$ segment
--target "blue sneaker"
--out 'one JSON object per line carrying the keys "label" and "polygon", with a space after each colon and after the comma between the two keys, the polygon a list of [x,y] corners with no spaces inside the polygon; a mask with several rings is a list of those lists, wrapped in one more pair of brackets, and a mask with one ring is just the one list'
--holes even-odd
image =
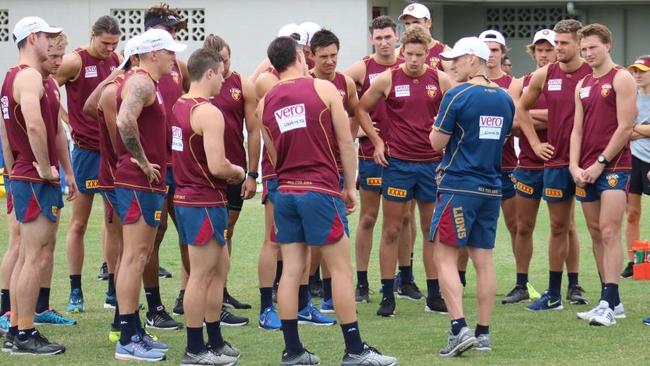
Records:
{"label": "blue sneaker", "polygon": [[336,324],[336,320],[327,316],[322,314],[311,302],[306,307],[299,311],[298,316],[298,324],[310,324],[320,326],[330,326]]}
{"label": "blue sneaker", "polygon": [[643,319],[643,324],[650,326],[650,317],[646,317],[648,318]]}
{"label": "blue sneaker", "polygon": [[332,297],[328,299],[323,299],[321,303],[321,310],[319,310],[323,313],[335,313]]}
{"label": "blue sneaker", "polygon": [[147,343],[149,346],[153,351],[162,352],[166,352],[169,350],[169,346],[166,344],[158,341],[157,338],[143,330],[139,333],[139,334],[143,342]]}
{"label": "blue sneaker", "polygon": [[279,318],[278,314],[274,306],[268,306],[259,316],[259,327],[263,329],[271,330],[276,331],[281,329],[281,322]]}
{"label": "blue sneaker", "polygon": [[530,311],[560,310],[563,310],[562,299],[558,296],[554,296],[547,291],[537,300],[527,305],[526,309]]}
{"label": "blue sneaker", "polygon": [[149,344],[142,339],[139,335],[134,335],[131,339],[130,343],[126,345],[123,345],[118,341],[115,348],[114,358],[118,360],[131,361],[146,361],[153,362],[165,360],[166,358],[165,354],[152,349]]}
{"label": "blue sneaker", "polygon": [[40,313],[36,313],[34,316],[34,323],[37,325],[49,324],[54,325],[62,325],[66,326],[78,324],[76,320],[69,318],[67,318],[52,308],[47,310]]}
{"label": "blue sneaker", "polygon": [[116,295],[117,294],[113,293],[106,292],[106,296],[104,306],[103,304],[104,309],[115,309],[116,307]]}
{"label": "blue sneaker", "polygon": [[10,312],[7,312],[1,316],[0,319],[0,331],[2,335],[6,334],[9,330],[10,326]]}
{"label": "blue sneaker", "polygon": [[80,289],[73,289],[70,294],[68,304],[66,308],[66,312],[71,313],[81,313],[85,311],[85,307],[84,302],[83,295]]}

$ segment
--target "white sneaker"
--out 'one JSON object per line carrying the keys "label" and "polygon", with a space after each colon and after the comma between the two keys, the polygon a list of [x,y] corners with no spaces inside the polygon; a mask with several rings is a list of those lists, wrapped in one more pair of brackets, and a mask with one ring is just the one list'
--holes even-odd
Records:
{"label": "white sneaker", "polygon": [[[596,315],[597,309],[599,308],[600,304],[599,305],[588,311],[584,312],[579,312],[576,314],[578,318],[589,321],[592,317]],[[620,305],[615,306],[614,313],[614,317],[617,319],[622,319],[626,318],[624,307],[622,302],[618,304]]]}
{"label": "white sneaker", "polygon": [[589,324],[595,326],[611,326],[616,324],[616,320],[614,314],[614,310],[610,309],[609,305],[607,301],[601,300],[597,308],[594,316],[589,319]]}

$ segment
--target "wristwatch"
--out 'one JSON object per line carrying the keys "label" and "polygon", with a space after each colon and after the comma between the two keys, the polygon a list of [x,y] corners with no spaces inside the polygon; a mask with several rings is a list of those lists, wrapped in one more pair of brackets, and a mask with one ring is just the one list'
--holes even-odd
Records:
{"label": "wristwatch", "polygon": [[597,157],[597,162],[604,165],[609,165],[610,163],[610,161],[602,154]]}
{"label": "wristwatch", "polygon": [[259,177],[259,173],[257,172],[248,172],[247,174],[248,176],[253,178],[256,179]]}

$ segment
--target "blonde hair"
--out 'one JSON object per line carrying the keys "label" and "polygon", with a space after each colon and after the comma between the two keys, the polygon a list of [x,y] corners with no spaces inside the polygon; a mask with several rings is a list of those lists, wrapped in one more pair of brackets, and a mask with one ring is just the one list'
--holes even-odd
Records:
{"label": "blonde hair", "polygon": [[418,24],[414,24],[405,31],[401,40],[402,48],[407,44],[421,44],[428,48],[428,46],[431,42],[432,38],[428,31],[422,26]]}
{"label": "blonde hair", "polygon": [[52,39],[50,43],[50,48],[54,50],[65,50],[69,43],[66,33],[62,32],[55,37],[53,38]]}

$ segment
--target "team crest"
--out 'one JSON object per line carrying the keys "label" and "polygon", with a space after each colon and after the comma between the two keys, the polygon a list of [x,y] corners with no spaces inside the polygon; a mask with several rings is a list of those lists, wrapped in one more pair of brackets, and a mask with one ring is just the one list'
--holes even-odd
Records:
{"label": "team crest", "polygon": [[339,92],[342,98],[345,98],[346,94],[346,91],[341,89],[338,89]]}
{"label": "team crest", "polygon": [[608,83],[606,83],[601,86],[601,95],[602,97],[606,97],[610,94],[612,87],[612,85]]}
{"label": "team crest", "polygon": [[619,179],[618,174],[610,174],[605,178],[607,178],[607,182],[610,187],[615,187],[618,185]]}
{"label": "team crest", "polygon": [[436,57],[432,57],[430,60],[430,67],[435,69],[440,61],[440,59]]}
{"label": "team crest", "polygon": [[182,83],[180,81],[180,76],[176,71],[172,71],[171,74],[171,75],[173,79],[174,83],[178,84]]}
{"label": "team crest", "polygon": [[436,96],[438,88],[434,85],[428,85],[426,87],[428,97],[434,98]]}
{"label": "team crest", "polygon": [[238,101],[241,99],[242,92],[241,91],[239,88],[231,88],[230,90],[230,94],[233,100]]}

